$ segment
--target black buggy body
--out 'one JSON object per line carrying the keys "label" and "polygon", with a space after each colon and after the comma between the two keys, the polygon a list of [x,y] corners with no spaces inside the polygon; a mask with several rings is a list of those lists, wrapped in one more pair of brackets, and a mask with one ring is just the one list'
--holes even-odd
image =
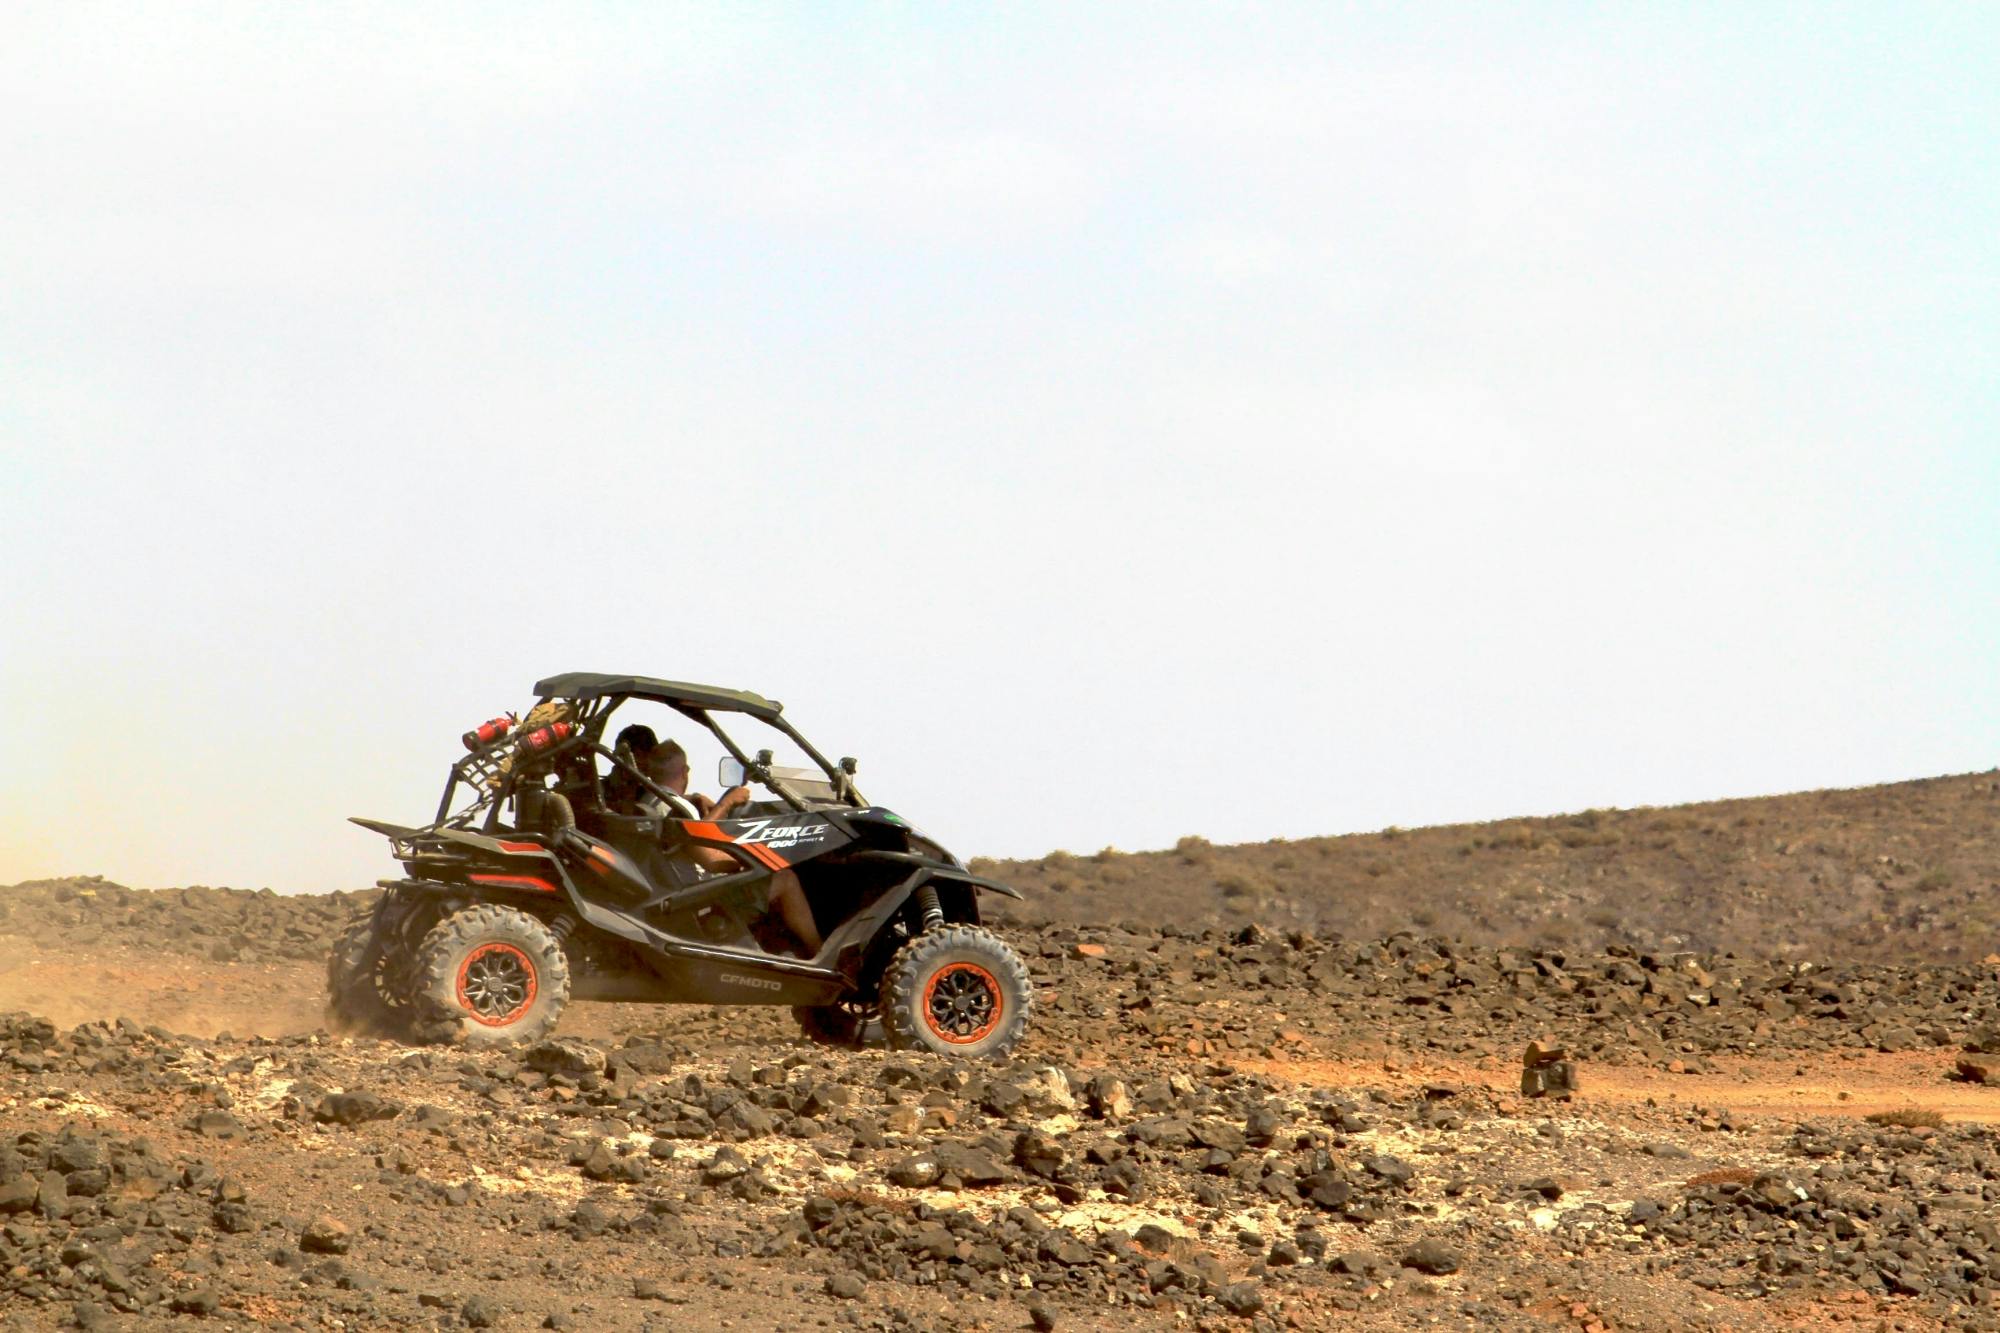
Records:
{"label": "black buggy body", "polygon": [[[1025,969],[1012,948],[981,925],[980,893],[1019,894],[979,875],[889,810],[866,802],[856,786],[854,760],[831,763],[785,720],[780,704],[751,693],[639,676],[569,672],[537,683],[538,704],[522,719],[498,718],[463,737],[469,753],[454,765],[433,821],[417,828],[358,818],[354,822],[388,838],[405,876],[381,882],[385,895],[344,937],[328,969],[335,1015],[357,1026],[477,1044],[532,1040],[549,1032],[569,999],[789,1005],[815,1041],[855,1043],[876,1017],[889,1044],[977,1056],[1001,1056],[1021,1039],[1031,1000]],[[629,752],[605,746],[608,719],[629,699],[663,704],[713,735],[724,749],[723,785],[746,784],[757,797],[724,819],[705,819],[684,797],[655,785]],[[824,943],[812,958],[766,909],[774,875],[795,874]],[[774,729],[811,760],[811,767],[779,768],[768,749],[746,754],[722,723],[739,717]]]}

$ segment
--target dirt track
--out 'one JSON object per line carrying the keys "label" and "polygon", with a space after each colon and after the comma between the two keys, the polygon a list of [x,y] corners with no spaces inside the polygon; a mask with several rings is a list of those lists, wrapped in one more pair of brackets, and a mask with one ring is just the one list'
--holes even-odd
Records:
{"label": "dirt track", "polygon": [[[122,1017],[194,1036],[277,1037],[314,1033],[326,1026],[320,967],[300,962],[236,965],[120,949],[108,954],[70,949],[44,951],[22,936],[0,936],[0,1011],[32,1012],[64,1026]],[[1721,1105],[1783,1117],[1853,1117],[1919,1107],[1939,1110],[1953,1123],[2000,1124],[2000,1090],[1953,1080],[1954,1057],[1934,1051],[1897,1053],[1850,1051],[1808,1064],[1789,1056],[1765,1059],[1712,1057],[1706,1073],[1673,1073],[1659,1067],[1592,1066],[1585,1089],[1592,1105]],[[1512,1062],[1435,1060],[1401,1054],[1385,1044],[1376,1055],[1366,1040],[1341,1042],[1347,1055],[1300,1053],[1292,1059],[1235,1059],[1238,1069],[1326,1088],[1453,1082],[1510,1094],[1518,1084],[1519,1066]],[[579,1004],[562,1025],[561,1034],[607,1040],[661,1026],[682,1027],[693,1010]],[[729,1026],[789,1043],[791,1024],[777,1011],[747,1010],[729,1017]]]}
{"label": "dirt track", "polygon": [[[29,1011],[64,1026],[122,1017],[194,1036],[280,1037],[318,1032],[327,1024],[320,988],[324,969],[309,963],[224,964],[122,948],[106,951],[39,948],[31,938],[0,935],[0,1011]],[[2000,1090],[1953,1080],[1954,1057],[1937,1051],[1891,1053],[1844,1051],[1834,1061],[1710,1057],[1708,1073],[1676,1073],[1654,1067],[1597,1065],[1588,1072],[1587,1097],[1595,1104],[1720,1104],[1777,1115],[1858,1117],[1916,1107],[1936,1108],[1956,1123],[2000,1124]],[[1336,1044],[1321,1040],[1319,1053],[1303,1050],[1290,1059],[1235,1059],[1237,1068],[1324,1087],[1377,1086],[1446,1081],[1511,1093],[1518,1081],[1518,1064],[1505,1060],[1465,1061],[1429,1059],[1350,1037]],[[579,1004],[563,1024],[561,1034],[611,1040],[659,1026],[683,1026],[693,1010]],[[771,1040],[790,1041],[792,1028],[780,1013],[752,1009],[728,1017],[730,1027],[749,1027]]]}
{"label": "dirt track", "polygon": [[[1060,1328],[1452,1325],[1513,1328],[2000,1327],[2000,1236],[1979,1229],[2000,1204],[2000,1090],[1951,1080],[1963,1040],[1983,1039],[2000,970],[1838,972],[1686,959],[1512,957],[1408,940],[1334,947],[1255,934],[1156,936],[1019,929],[1044,1001],[1029,1044],[1002,1069],[805,1046],[782,1011],[577,1006],[552,1049],[522,1060],[332,1038],[320,1031],[320,966],[309,957],[216,962],[204,947],[141,946],[110,931],[85,948],[45,931],[0,940],[0,1011],[26,1008],[80,1029],[70,1036],[17,1025],[0,1046],[0,1116],[29,1133],[0,1154],[0,1210],[74,1161],[114,1163],[108,1190],[31,1203],[0,1234],[20,1326],[149,1326],[172,1317],[320,1326],[780,1327],[829,1323],[875,1327]],[[1574,1101],[1519,1096],[1519,1041],[1532,1030],[1585,1053]],[[1943,1130],[1871,1125],[1868,1113],[1939,1111]],[[303,1249],[320,1213],[346,1232],[338,1255]]]}

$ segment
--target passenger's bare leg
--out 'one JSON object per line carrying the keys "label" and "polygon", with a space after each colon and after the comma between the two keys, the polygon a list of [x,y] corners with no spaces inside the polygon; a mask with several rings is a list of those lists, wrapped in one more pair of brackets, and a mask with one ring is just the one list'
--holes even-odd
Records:
{"label": "passenger's bare leg", "polygon": [[806,948],[808,957],[817,956],[823,943],[811,910],[795,872],[788,869],[773,875],[770,905],[778,910],[786,926]]}

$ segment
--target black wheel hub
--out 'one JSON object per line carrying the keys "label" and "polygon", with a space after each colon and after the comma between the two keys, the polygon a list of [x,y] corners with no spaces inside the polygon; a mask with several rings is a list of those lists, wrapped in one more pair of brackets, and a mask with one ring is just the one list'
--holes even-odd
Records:
{"label": "black wheel hub", "polygon": [[530,978],[516,956],[507,952],[493,952],[476,958],[467,966],[462,994],[467,1004],[483,1016],[494,1018],[513,1013],[522,1007],[527,998]]}
{"label": "black wheel hub", "polygon": [[995,999],[990,986],[975,972],[952,970],[937,978],[930,990],[929,1011],[934,1029],[967,1039],[989,1026],[994,1014]]}

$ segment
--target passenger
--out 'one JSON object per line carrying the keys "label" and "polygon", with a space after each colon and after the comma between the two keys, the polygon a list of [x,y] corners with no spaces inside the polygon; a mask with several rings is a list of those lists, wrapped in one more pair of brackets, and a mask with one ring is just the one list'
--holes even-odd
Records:
{"label": "passenger", "polygon": [[[649,795],[642,783],[623,768],[614,766],[604,782],[604,801],[614,813],[630,816],[651,813],[645,808]],[[617,757],[643,772],[648,758],[658,745],[657,737],[651,728],[642,723],[625,726],[618,734],[614,748]]]}
{"label": "passenger", "polygon": [[[731,789],[718,801],[687,792],[689,769],[686,753],[678,743],[668,739],[649,748],[646,763],[647,776],[657,785],[692,802],[706,820],[725,819],[751,797],[748,788],[740,785]],[[787,868],[774,872],[764,902],[747,904],[758,912],[776,910],[788,929],[805,947],[807,957],[817,956],[823,943],[812,912],[795,871]],[[743,869],[741,862],[719,848],[690,846],[687,853],[704,869],[726,873]]]}

